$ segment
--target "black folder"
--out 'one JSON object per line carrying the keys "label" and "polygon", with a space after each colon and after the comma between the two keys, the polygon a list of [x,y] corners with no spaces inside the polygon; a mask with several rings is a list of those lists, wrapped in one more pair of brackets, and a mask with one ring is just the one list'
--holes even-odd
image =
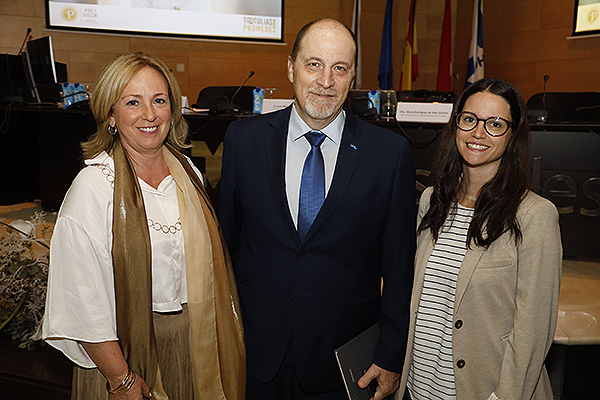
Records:
{"label": "black folder", "polygon": [[334,351],[343,379],[348,396],[350,400],[368,400],[374,395],[377,384],[377,380],[372,380],[369,386],[362,390],[358,385],[358,381],[372,364],[376,345],[380,331],[378,324],[376,324],[371,327]]}

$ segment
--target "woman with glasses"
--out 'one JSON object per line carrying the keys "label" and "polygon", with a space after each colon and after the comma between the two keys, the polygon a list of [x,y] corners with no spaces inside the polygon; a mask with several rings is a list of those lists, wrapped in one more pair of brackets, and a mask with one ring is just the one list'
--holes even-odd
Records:
{"label": "woman with glasses", "polygon": [[427,399],[553,399],[544,361],[553,339],[556,321],[562,261],[562,251],[557,211],[553,204],[530,190],[529,163],[529,130],[524,102],[518,90],[508,82],[496,79],[482,79],[466,89],[455,105],[455,114],[444,130],[432,173],[435,185],[423,191],[418,212],[418,237],[408,346],[399,397],[405,394],[414,400]]}

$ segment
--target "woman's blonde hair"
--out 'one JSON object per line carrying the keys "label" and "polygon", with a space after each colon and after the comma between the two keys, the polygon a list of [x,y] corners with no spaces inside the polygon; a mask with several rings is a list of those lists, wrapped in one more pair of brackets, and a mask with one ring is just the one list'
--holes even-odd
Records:
{"label": "woman's blonde hair", "polygon": [[97,124],[97,130],[87,141],[81,144],[84,158],[92,158],[104,151],[109,152],[118,136],[109,134],[108,129],[114,106],[120,98],[128,83],[135,74],[145,67],[152,67],[164,77],[168,87],[168,94],[170,103],[171,117],[173,124],[167,135],[165,141],[181,150],[188,147],[185,142],[188,134],[188,126],[182,115],[181,110],[182,105],[180,88],[175,78],[167,66],[159,59],[151,55],[141,52],[121,54],[111,61],[102,69],[93,87],[90,103],[91,109]]}

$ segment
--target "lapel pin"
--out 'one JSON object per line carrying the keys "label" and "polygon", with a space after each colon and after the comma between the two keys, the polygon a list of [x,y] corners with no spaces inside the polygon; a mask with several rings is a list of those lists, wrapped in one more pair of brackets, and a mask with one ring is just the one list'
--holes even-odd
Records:
{"label": "lapel pin", "polygon": [[353,144],[350,144],[350,146],[353,150],[357,150],[357,146]]}

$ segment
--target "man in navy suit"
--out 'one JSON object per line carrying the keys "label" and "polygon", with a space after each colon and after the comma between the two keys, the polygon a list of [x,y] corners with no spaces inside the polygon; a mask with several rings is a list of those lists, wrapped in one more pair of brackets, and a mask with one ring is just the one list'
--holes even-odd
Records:
{"label": "man in navy suit", "polygon": [[[333,350],[378,322],[381,330],[372,365],[359,383],[363,388],[374,378],[379,383],[374,399],[380,399],[397,389],[406,347],[415,240],[415,174],[410,147],[405,139],[390,131],[359,120],[343,107],[355,74],[357,46],[355,37],[342,23],[329,19],[312,22],[299,32],[288,62],[288,78],[294,84],[295,103],[284,110],[231,123],[226,133],[223,160],[220,213],[223,231],[233,260],[245,329],[248,374],[247,399],[290,399],[343,400],[346,396]],[[305,188],[319,181],[325,197],[317,207],[314,218],[306,222],[306,200],[301,199]],[[320,173],[305,174],[313,165],[320,165]],[[310,135],[320,137],[321,143],[309,143]]]}

